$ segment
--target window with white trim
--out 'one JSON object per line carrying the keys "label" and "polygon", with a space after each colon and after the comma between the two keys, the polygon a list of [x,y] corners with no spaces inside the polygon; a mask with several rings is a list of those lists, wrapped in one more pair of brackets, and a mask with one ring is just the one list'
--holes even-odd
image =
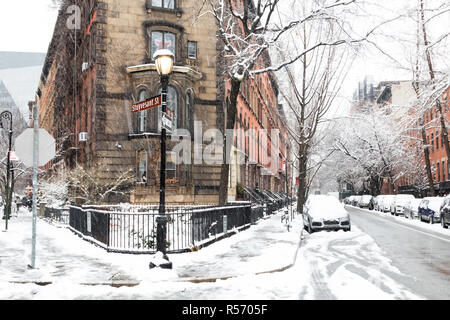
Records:
{"label": "window with white trim", "polygon": [[[147,110],[142,111],[138,112],[138,119],[137,124],[138,132],[141,133],[146,132],[147,120]],[[147,91],[144,89],[143,89],[139,91],[138,98],[138,102],[145,101],[148,97]]]}
{"label": "window with white trim", "polygon": [[143,150],[142,150],[138,152],[137,175],[137,182],[139,183],[143,183],[143,184],[147,183],[147,152]]}
{"label": "window with white trim", "polygon": [[169,9],[174,9],[175,7],[175,0],[152,0],[152,7],[157,7]]}
{"label": "window with white trim", "polygon": [[191,59],[197,59],[197,42],[192,41],[188,41],[188,45],[187,50],[188,48],[188,58]]}
{"label": "window with white trim", "polygon": [[176,36],[174,33],[163,31],[152,31],[151,34],[151,57],[153,58],[154,53],[158,50],[161,49],[167,49],[171,51],[174,55],[176,58]]}

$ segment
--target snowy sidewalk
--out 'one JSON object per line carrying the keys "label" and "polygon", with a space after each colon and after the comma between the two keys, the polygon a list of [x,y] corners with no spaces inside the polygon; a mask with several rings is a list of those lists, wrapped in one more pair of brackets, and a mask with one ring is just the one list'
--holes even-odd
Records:
{"label": "snowy sidewalk", "polygon": [[[301,225],[300,218],[294,221],[295,228],[288,233],[281,221],[281,212],[259,222],[248,229],[196,252],[168,255],[174,266],[174,270],[149,269],[150,255],[138,255],[110,253],[83,240],[66,228],[59,228],[39,219],[37,225],[37,269],[29,270],[26,266],[30,263],[31,245],[31,213],[21,211],[18,217],[11,218],[8,232],[0,232],[0,299],[8,299],[16,297],[30,298],[29,286],[36,288],[36,284],[40,284],[38,292],[56,285],[64,287],[85,285],[92,286],[113,285],[136,286],[142,283],[153,283],[161,281],[183,282],[187,280],[230,277],[254,274],[282,268],[293,263],[300,236]],[[0,229],[4,231],[4,224]],[[69,291],[63,294],[70,295]]]}

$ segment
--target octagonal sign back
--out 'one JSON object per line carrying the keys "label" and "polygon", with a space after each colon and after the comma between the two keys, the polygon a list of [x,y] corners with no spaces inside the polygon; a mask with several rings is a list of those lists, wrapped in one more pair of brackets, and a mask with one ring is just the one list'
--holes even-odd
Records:
{"label": "octagonal sign back", "polygon": [[[15,148],[16,154],[26,167],[33,167],[33,148],[34,140],[33,142],[34,129],[28,128],[21,134],[16,138],[15,143]],[[39,157],[38,162],[38,166],[43,166],[55,157],[56,153],[55,140],[46,130],[41,128],[39,131],[39,146],[38,151]]]}

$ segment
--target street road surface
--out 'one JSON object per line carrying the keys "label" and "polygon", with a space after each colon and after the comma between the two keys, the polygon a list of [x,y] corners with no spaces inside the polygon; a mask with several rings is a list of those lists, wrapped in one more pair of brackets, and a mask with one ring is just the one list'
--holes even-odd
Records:
{"label": "street road surface", "polygon": [[448,236],[436,233],[400,222],[393,217],[387,217],[349,206],[345,206],[351,215],[352,224],[357,226],[363,231],[372,237],[378,245],[392,261],[393,265],[401,271],[405,276],[404,277],[393,275],[395,279],[413,292],[428,299],[450,299],[450,231]]}

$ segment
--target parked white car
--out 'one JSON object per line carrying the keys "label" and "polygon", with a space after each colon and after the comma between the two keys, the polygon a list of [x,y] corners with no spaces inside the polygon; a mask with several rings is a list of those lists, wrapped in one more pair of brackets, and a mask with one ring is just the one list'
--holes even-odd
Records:
{"label": "parked white car", "polygon": [[358,204],[359,207],[362,208],[369,208],[371,201],[373,197],[370,195],[363,195],[360,200]]}
{"label": "parked white car", "polygon": [[381,202],[380,208],[381,210],[379,211],[388,212],[391,210],[391,204],[394,200],[395,195],[384,195]]}
{"label": "parked white car", "polygon": [[303,215],[303,224],[306,230],[311,233],[322,230],[334,230],[336,231],[341,229],[345,231],[350,231],[351,229],[350,217],[344,206],[339,200],[332,196],[322,195],[310,195],[305,203]]}
{"label": "parked white car", "polygon": [[405,204],[405,207],[404,216],[409,219],[418,219],[418,214],[419,206],[421,202],[424,199],[419,199],[415,198],[411,200],[410,200],[406,206]]}
{"label": "parked white car", "polygon": [[392,202],[391,201],[390,210],[391,214],[394,215],[398,216],[399,215],[403,215],[405,210],[405,206],[412,200],[416,198],[413,195],[409,194],[396,194],[394,198]]}
{"label": "parked white car", "polygon": [[385,195],[379,195],[374,198],[374,210],[381,211],[382,201],[382,200],[384,196]]}
{"label": "parked white car", "polygon": [[362,196],[354,196],[353,200],[352,201],[352,206],[353,206],[357,207],[359,203],[359,200],[360,202]]}

